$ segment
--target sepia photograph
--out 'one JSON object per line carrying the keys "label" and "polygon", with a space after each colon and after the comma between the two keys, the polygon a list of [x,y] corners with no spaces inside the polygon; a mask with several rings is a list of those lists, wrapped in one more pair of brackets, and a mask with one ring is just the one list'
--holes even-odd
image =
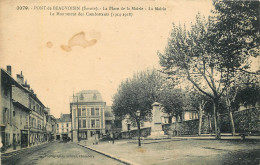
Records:
{"label": "sepia photograph", "polygon": [[0,0],[0,152],[0,165],[121,165],[260,165],[260,1],[258,0],[11,0]]}

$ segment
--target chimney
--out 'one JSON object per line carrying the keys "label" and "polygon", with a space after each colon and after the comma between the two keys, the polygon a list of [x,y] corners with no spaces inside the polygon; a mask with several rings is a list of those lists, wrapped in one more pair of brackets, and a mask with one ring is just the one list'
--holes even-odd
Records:
{"label": "chimney", "polygon": [[10,75],[12,75],[11,69],[11,65],[7,65],[7,73]]}
{"label": "chimney", "polygon": [[21,84],[24,84],[24,75],[23,77],[22,72],[21,70],[21,74],[17,74],[17,82]]}
{"label": "chimney", "polygon": [[26,82],[28,81],[26,79],[25,82],[23,85],[25,88],[29,90],[30,89],[30,85]]}

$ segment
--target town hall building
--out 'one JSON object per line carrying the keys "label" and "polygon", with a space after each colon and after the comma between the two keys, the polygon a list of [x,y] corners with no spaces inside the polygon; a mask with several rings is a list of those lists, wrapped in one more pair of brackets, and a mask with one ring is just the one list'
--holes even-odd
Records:
{"label": "town hall building", "polygon": [[95,90],[83,90],[73,95],[73,99],[71,103],[70,104],[70,111],[72,118],[72,138],[73,142],[77,142],[79,140],[87,140],[94,137],[98,136],[99,137],[103,134],[105,134],[105,117],[104,113],[106,105],[106,102],[104,102],[101,95],[99,91]]}

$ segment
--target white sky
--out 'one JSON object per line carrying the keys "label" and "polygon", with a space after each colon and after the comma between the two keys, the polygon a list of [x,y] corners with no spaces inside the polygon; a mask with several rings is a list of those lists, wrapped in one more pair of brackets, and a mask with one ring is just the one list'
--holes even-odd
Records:
{"label": "white sky", "polygon": [[[195,21],[195,17],[198,11],[205,15],[209,15],[212,4],[211,0],[203,0],[197,1],[193,0],[153,1],[92,1],[88,2],[84,1],[65,1],[59,2],[55,0],[43,3],[26,0],[14,2],[10,2],[3,0],[0,3],[0,66],[5,69],[7,65],[12,65],[12,74],[14,78],[21,70],[26,79],[44,105],[51,108],[51,112],[55,117],[59,117],[60,113],[69,113],[69,100],[73,93],[73,89],[77,92],[84,89],[95,89],[100,91],[108,106],[112,104],[112,96],[115,94],[119,83],[128,77],[131,77],[134,72],[146,69],[148,67],[159,67],[158,60],[157,51],[163,51],[166,45],[173,22],[177,23],[184,23],[188,24]],[[27,5],[30,7],[37,5],[71,5],[107,7],[111,6],[118,7],[124,6],[149,7],[166,7],[167,11],[141,12],[134,12],[134,16],[130,18],[90,17],[69,17],[49,16],[49,11],[18,11],[15,9],[17,5]],[[87,41],[95,37],[98,41],[94,46],[83,48],[78,46],[72,48],[72,52],[66,52],[61,49],[59,45],[67,44],[69,39],[78,32],[85,32]],[[49,41],[53,43],[53,47],[49,48],[45,45]]]}

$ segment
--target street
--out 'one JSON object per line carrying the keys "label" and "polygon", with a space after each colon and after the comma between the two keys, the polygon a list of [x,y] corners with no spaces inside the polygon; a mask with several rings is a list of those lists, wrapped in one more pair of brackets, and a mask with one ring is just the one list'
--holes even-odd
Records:
{"label": "street", "polygon": [[3,165],[20,164],[24,164],[29,165],[38,164],[42,165],[42,164],[46,165],[47,164],[53,164],[57,165],[58,164],[62,165],[67,164],[65,165],[74,164],[89,164],[93,165],[108,164],[118,165],[122,163],[95,152],[87,149],[78,145],[75,143],[68,142],[68,143],[57,142],[53,142],[53,143],[46,144],[28,149],[16,155],[11,156],[7,157],[2,157],[2,161],[1,159]]}

